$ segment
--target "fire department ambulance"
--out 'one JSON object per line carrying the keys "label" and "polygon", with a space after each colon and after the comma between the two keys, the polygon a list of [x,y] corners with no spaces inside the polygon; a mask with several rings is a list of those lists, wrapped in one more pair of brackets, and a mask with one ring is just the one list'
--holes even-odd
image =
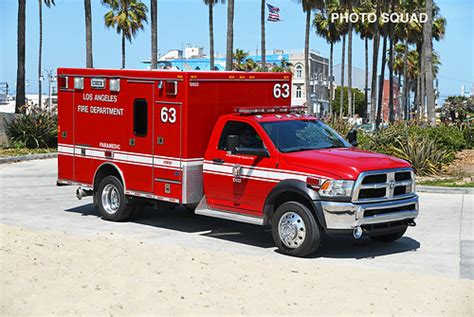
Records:
{"label": "fire department ambulance", "polygon": [[198,214],[261,225],[271,225],[274,242],[283,253],[302,257],[312,253],[318,248],[322,233],[351,233],[357,239],[365,232],[371,239],[389,242],[400,238],[418,215],[418,198],[416,194],[413,170],[407,162],[389,156],[358,150],[319,120],[290,105],[291,75],[285,73],[197,72],[83,69],[61,68],[58,72],[58,185],[78,185],[77,197],[92,196],[94,205],[105,220],[125,221],[137,216],[146,204],[170,204],[183,205]]}

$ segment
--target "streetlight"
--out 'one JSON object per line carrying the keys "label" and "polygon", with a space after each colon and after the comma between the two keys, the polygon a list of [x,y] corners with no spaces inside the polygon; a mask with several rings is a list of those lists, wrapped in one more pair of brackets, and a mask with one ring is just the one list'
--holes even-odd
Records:
{"label": "streetlight", "polygon": [[[56,76],[54,74],[54,70],[43,70],[42,74],[44,74],[45,72],[46,76],[45,77],[48,78],[48,97],[49,95],[48,103],[48,107],[50,111],[51,109],[51,83],[56,80]],[[44,77],[42,75],[39,80],[43,81]]]}

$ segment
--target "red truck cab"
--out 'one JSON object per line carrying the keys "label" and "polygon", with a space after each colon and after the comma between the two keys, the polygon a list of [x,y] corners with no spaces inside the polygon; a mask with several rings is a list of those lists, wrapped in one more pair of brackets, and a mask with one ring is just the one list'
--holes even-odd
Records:
{"label": "red truck cab", "polygon": [[58,100],[59,114],[58,185],[78,184],[77,197],[91,196],[102,217],[108,220],[123,221],[137,217],[146,204],[170,203],[185,206],[198,214],[262,225],[271,225],[275,244],[283,253],[299,256],[311,254],[318,248],[322,233],[351,233],[357,239],[364,233],[378,241],[394,241],[402,236],[418,215],[418,198],[415,192],[414,172],[408,162],[385,155],[364,151],[352,146],[327,125],[297,107],[290,107],[291,79],[289,74],[221,72],[171,72],[59,69],[58,74],[60,86]]}

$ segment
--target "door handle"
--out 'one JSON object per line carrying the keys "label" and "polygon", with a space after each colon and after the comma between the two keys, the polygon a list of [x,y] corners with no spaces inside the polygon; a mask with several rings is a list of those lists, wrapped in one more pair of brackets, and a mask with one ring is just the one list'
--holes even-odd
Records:
{"label": "door handle", "polygon": [[223,164],[225,162],[224,159],[218,158],[214,158],[212,159],[213,163],[218,164]]}

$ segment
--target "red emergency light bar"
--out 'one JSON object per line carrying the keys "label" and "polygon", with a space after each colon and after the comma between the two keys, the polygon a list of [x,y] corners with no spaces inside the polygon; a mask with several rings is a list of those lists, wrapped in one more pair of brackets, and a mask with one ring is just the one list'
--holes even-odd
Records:
{"label": "red emergency light bar", "polygon": [[303,113],[307,110],[305,106],[276,106],[274,107],[238,107],[234,109],[235,112],[240,114],[243,115],[264,114],[269,113]]}

